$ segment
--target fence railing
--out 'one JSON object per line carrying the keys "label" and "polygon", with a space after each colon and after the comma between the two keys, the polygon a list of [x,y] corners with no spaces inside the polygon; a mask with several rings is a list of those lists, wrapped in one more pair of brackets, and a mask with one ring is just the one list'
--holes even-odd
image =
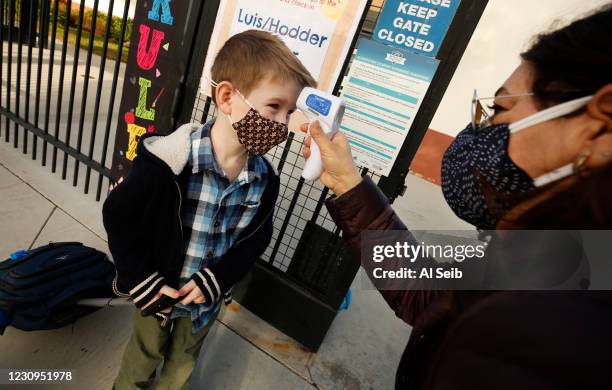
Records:
{"label": "fence railing", "polygon": [[[117,108],[123,82],[124,64],[131,27],[128,11],[131,0],[122,1],[124,8],[122,17],[113,16],[114,0],[109,0],[108,9],[99,9],[99,1],[95,0],[92,8],[85,7],[85,1],[74,3],[70,0],[34,0],[28,1],[0,0],[0,20],[2,24],[0,31],[0,116],[0,132],[5,142],[10,143],[35,160],[40,160],[42,166],[50,166],[53,173],[60,171],[63,180],[72,179],[73,186],[81,186],[85,194],[89,193],[92,177],[97,175],[96,200],[100,200],[105,178],[110,178],[108,145],[113,144],[117,118]],[[81,173],[81,163],[85,171]]]}

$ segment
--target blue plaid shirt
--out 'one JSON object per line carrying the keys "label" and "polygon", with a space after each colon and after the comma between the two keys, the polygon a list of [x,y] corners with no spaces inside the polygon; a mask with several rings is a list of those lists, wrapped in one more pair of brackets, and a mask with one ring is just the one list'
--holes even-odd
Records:
{"label": "blue plaid shirt", "polygon": [[[191,150],[188,162],[192,169],[192,174],[188,180],[183,218],[183,230],[185,241],[185,258],[181,274],[180,286],[186,284],[193,274],[209,265],[223,260],[223,256],[232,246],[243,229],[249,225],[258,210],[261,198],[267,183],[267,167],[263,157],[248,155],[246,163],[239,175],[234,181],[230,182],[214,157],[210,136],[210,130],[214,122],[213,119],[191,134]],[[220,296],[217,302],[211,303],[183,305],[177,304],[171,318],[182,317],[191,317],[193,324],[192,329],[194,333],[202,329],[219,311],[224,297]]]}

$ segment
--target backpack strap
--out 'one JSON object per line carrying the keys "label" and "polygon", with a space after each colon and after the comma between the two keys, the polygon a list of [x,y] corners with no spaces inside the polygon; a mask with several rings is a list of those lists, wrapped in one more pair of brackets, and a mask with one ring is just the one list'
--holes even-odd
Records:
{"label": "backpack strap", "polygon": [[[104,281],[98,280],[86,280],[79,283],[74,283],[51,299],[47,304],[48,312],[52,312],[55,307],[64,302],[68,300],[72,297],[84,291],[96,289],[108,289],[108,285]],[[105,298],[107,297],[98,297],[101,298]],[[111,295],[109,298],[113,298]]]}

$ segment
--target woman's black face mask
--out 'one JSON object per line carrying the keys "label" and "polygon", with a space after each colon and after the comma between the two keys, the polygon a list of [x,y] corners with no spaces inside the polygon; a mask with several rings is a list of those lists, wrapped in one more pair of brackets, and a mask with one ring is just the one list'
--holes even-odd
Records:
{"label": "woman's black face mask", "polygon": [[[534,179],[512,161],[508,153],[508,145],[510,134],[547,121],[564,116],[584,107],[593,96],[587,96],[550,107],[511,124],[492,125],[476,130],[472,124],[458,134],[445,153],[442,162],[442,190],[448,204],[457,216],[481,229],[493,229],[501,216],[517,204],[529,192],[537,188],[575,173],[575,167],[573,162]],[[493,200],[485,195],[485,189],[497,196]],[[491,204],[495,205],[495,210],[490,209]]]}
{"label": "woman's black face mask", "polygon": [[[534,189],[533,181],[528,174],[516,165],[510,158],[507,151],[510,132],[507,124],[489,126],[478,131],[474,131],[471,123],[467,128],[460,132],[445,153],[442,162],[442,190],[446,200],[450,207],[457,216],[481,229],[490,229],[494,228],[499,217],[498,210],[492,213],[488,207],[483,189],[482,180],[486,181],[492,190],[500,194],[507,194],[524,193]],[[500,204],[507,212],[514,204]]]}

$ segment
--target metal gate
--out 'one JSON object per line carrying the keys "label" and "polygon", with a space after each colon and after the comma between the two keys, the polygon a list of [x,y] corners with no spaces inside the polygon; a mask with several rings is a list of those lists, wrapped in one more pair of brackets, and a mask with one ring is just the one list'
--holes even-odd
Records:
{"label": "metal gate", "polygon": [[[117,121],[118,89],[123,83],[124,61],[127,51],[125,44],[132,34],[129,16],[130,0],[123,1],[124,7],[120,11],[113,0],[109,0],[108,9],[99,9],[99,1],[95,0],[92,9],[85,7],[85,0],[78,3],[68,0],[0,0],[0,18],[2,25],[0,32],[0,112],[0,133],[4,140],[35,160],[40,159],[42,166],[50,165],[52,174],[59,171],[63,180],[72,179],[73,187],[81,184],[85,193],[89,192],[93,173],[96,191],[96,200],[100,200],[105,178],[110,178],[110,171],[107,167],[108,145],[112,144]],[[113,10],[121,15],[113,17]]]}

